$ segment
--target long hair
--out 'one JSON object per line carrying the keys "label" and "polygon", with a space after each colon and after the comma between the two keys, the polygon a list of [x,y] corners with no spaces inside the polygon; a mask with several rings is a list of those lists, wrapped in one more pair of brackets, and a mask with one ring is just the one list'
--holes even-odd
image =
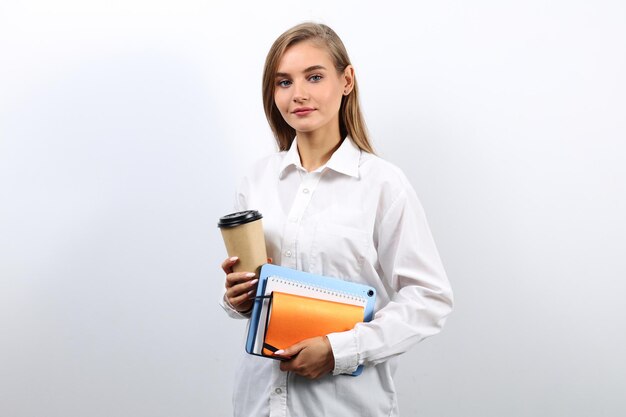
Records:
{"label": "long hair", "polygon": [[[280,151],[289,149],[296,135],[295,130],[284,120],[277,107],[274,100],[275,84],[275,77],[280,60],[287,49],[297,43],[309,40],[325,48],[328,52],[338,73],[342,73],[348,65],[351,65],[345,46],[336,33],[328,25],[306,22],[293,27],[278,37],[270,49],[266,58],[262,81],[262,87],[263,103],[265,114]],[[360,149],[369,153],[375,153],[370,142],[359,104],[358,87],[355,76],[353,90],[347,95],[342,97],[340,109],[339,126],[342,139],[349,136]]]}

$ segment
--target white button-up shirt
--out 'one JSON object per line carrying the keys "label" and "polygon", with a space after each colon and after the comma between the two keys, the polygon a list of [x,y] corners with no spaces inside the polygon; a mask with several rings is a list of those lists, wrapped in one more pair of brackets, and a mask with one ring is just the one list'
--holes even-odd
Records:
{"label": "white button-up shirt", "polygon": [[[395,370],[395,358],[423,339],[440,331],[452,306],[452,293],[420,203],[405,175],[395,166],[357,147],[347,138],[323,167],[311,172],[302,168],[295,139],[290,150],[272,155],[259,161],[242,180],[237,190],[235,210],[255,209],[262,213],[268,255],[275,264],[312,273],[363,283],[375,287],[377,291],[375,316],[371,322],[358,324],[353,330],[328,335],[335,360],[334,372],[317,380],[310,380],[289,372],[280,371],[278,361],[244,353],[236,374],[233,402],[235,416],[279,416],[283,417],[324,416],[398,416],[397,399],[392,377]],[[231,317],[244,318],[223,299],[221,303]],[[356,377],[345,375],[353,372],[361,364],[365,365],[363,373]]]}

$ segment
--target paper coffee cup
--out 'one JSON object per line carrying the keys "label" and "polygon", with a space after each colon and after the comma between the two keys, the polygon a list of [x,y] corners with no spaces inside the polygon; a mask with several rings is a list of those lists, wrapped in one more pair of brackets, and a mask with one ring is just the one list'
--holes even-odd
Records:
{"label": "paper coffee cup", "polygon": [[224,216],[219,219],[218,226],[221,231],[226,248],[229,257],[236,256],[240,259],[233,267],[233,271],[238,272],[242,271],[258,273],[261,266],[267,263],[267,255],[263,230],[261,213],[255,210],[248,210],[229,214]]}

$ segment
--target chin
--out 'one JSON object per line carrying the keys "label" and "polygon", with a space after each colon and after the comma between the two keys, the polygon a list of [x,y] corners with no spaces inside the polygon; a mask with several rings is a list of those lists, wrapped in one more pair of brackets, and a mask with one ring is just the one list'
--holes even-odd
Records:
{"label": "chin", "polygon": [[319,127],[314,127],[309,125],[295,124],[290,124],[291,127],[298,132],[309,133],[314,131]]}

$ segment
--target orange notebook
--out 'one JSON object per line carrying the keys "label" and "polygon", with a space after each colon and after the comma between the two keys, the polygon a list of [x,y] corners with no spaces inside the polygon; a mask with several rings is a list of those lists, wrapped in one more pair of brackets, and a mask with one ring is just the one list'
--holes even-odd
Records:
{"label": "orange notebook", "polygon": [[263,342],[263,355],[273,357],[273,352],[283,349],[308,338],[325,335],[330,333],[346,331],[352,329],[358,323],[364,321],[364,307],[362,306],[274,291],[271,296],[270,306],[268,310],[267,328]]}

